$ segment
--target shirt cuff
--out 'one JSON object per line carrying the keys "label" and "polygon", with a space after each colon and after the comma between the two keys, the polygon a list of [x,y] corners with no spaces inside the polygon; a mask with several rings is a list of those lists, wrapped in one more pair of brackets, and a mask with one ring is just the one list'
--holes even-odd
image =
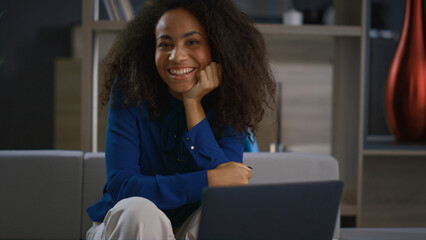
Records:
{"label": "shirt cuff", "polygon": [[191,175],[185,178],[185,184],[187,191],[187,197],[188,203],[200,201],[201,199],[203,190],[208,187],[208,183],[207,170],[202,170],[204,171],[200,171],[184,174],[187,175]]}

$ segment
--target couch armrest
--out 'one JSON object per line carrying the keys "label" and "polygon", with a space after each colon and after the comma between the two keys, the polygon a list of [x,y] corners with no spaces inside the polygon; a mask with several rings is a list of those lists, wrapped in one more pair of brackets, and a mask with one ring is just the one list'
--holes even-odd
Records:
{"label": "couch armrest", "polygon": [[0,239],[80,239],[82,183],[83,153],[79,151],[39,150],[32,151],[22,150],[15,151],[0,151]]}
{"label": "couch armrest", "polygon": [[278,183],[289,182],[298,182],[330,180],[337,180],[339,177],[339,173],[338,164],[335,158],[325,155],[302,153],[289,152],[281,153],[244,153],[244,163],[254,168],[253,169],[253,177],[250,182],[252,184]]}

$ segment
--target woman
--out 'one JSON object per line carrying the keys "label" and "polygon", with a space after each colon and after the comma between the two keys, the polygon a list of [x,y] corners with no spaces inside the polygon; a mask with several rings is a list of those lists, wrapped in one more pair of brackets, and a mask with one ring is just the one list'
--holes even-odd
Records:
{"label": "woman", "polygon": [[105,150],[107,171],[107,179],[103,198],[89,208],[88,213],[95,225],[87,232],[87,239],[167,239],[196,237],[199,213],[199,203],[204,187],[246,185],[251,177],[251,169],[242,162],[244,141],[249,130],[254,133],[268,103],[274,95],[275,86],[267,60],[265,48],[261,34],[255,29],[247,16],[237,10],[230,0],[153,0],[147,2],[139,14],[118,37],[104,62],[107,70],[103,102],[109,101],[109,109]]}

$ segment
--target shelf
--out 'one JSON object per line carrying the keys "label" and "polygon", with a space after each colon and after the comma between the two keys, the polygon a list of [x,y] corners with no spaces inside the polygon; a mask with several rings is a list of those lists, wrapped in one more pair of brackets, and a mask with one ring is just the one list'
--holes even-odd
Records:
{"label": "shelf", "polygon": [[119,31],[123,29],[127,24],[129,22],[125,21],[116,21],[102,20],[98,20],[100,21],[95,21],[90,23],[90,28],[96,31]]}
{"label": "shelf", "polygon": [[351,204],[343,202],[342,203],[340,209],[340,215],[342,216],[351,217],[356,216],[356,206],[355,204]]}
{"label": "shelf", "polygon": [[368,136],[364,144],[364,148],[363,153],[365,155],[378,156],[382,155],[397,156],[426,156],[426,142],[413,143],[405,142],[397,142],[392,135],[386,135],[384,136]]}
{"label": "shelf", "polygon": [[419,150],[363,150],[363,155],[366,156],[425,156],[426,158],[426,150],[423,151]]}
{"label": "shelf", "polygon": [[261,33],[266,34],[294,35],[322,36],[341,37],[361,37],[361,26],[340,26],[318,25],[313,25],[291,26],[287,26],[279,24],[258,24],[256,25]]}
{"label": "shelf", "polygon": [[[288,26],[283,25],[279,24],[256,24],[256,26],[262,34],[285,35],[296,35],[319,36],[344,37],[361,37],[361,26],[339,26],[317,25]],[[118,21],[101,20],[90,23],[92,29],[96,31],[118,31],[122,29],[127,25],[127,21]]]}

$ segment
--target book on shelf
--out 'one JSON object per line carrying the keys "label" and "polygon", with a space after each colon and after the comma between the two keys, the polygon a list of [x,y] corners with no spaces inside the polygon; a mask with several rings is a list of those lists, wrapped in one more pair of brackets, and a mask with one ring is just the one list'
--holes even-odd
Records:
{"label": "book on shelf", "polygon": [[130,0],[118,0],[120,5],[120,8],[124,14],[126,20],[128,21],[133,19],[134,17],[134,10],[130,2]]}
{"label": "book on shelf", "polygon": [[103,0],[106,8],[109,20],[114,21],[129,21],[133,19],[134,15],[134,10],[130,0]]}
{"label": "book on shelf", "polygon": [[108,18],[110,21],[114,21],[116,20],[115,15],[112,8],[112,3],[111,5],[110,0],[103,0],[104,5],[108,16]]}
{"label": "book on shelf", "polygon": [[121,21],[125,20],[124,15],[122,14],[118,4],[118,1],[116,0],[109,0],[110,3],[115,17],[116,22],[117,21]]}

